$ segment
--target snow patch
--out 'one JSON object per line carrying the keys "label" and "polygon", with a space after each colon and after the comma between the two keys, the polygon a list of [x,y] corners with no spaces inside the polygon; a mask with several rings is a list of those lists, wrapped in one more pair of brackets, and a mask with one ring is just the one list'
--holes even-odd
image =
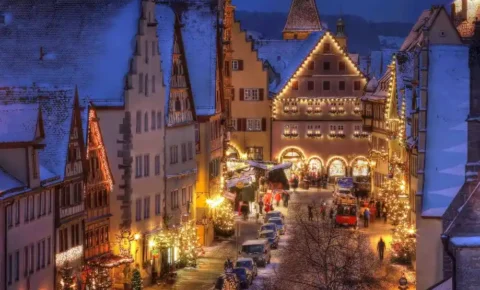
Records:
{"label": "snow patch", "polygon": [[464,176],[465,174],[465,167],[463,164],[459,164],[456,166],[445,169],[438,171],[441,173],[449,174],[453,175]]}
{"label": "snow patch", "polygon": [[463,143],[463,144],[458,145],[444,149],[443,151],[446,152],[465,153],[467,153],[467,143]]}
{"label": "snow patch", "polygon": [[480,247],[480,236],[471,236],[469,237],[454,237],[450,240],[453,245],[460,247]]}
{"label": "snow patch", "polygon": [[450,128],[449,130],[467,131],[467,123],[465,122],[463,122],[455,126]]}
{"label": "snow patch", "polygon": [[440,207],[436,208],[432,208],[422,211],[422,216],[425,217],[442,217],[447,208],[448,207]]}
{"label": "snow patch", "polygon": [[461,185],[460,187],[456,187],[448,188],[440,190],[434,191],[430,191],[427,193],[431,194],[440,195],[442,196],[453,197],[458,193],[461,188]]}

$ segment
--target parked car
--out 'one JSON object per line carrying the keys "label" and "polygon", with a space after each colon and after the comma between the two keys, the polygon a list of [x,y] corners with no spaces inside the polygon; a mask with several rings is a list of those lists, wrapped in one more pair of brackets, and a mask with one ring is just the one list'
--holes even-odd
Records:
{"label": "parked car", "polygon": [[264,223],[267,223],[269,219],[274,217],[278,217],[283,219],[284,218],[283,214],[279,211],[271,211],[267,213],[266,213],[264,217]]}
{"label": "parked car", "polygon": [[270,244],[268,240],[262,239],[258,239],[256,240],[249,240],[243,243],[242,246],[241,251],[239,251],[239,255],[242,257],[252,258],[256,263],[257,265],[265,267],[266,265],[270,263],[271,257],[271,251]]}
{"label": "parked car", "polygon": [[279,236],[277,235],[277,231],[270,230],[266,230],[261,232],[260,231],[258,238],[261,239],[266,239],[269,241],[270,245],[271,248],[276,249],[278,248],[279,240]]}
{"label": "parked car", "polygon": [[[235,273],[231,273],[229,274],[223,274],[217,278],[216,283],[215,281],[214,286],[213,290],[241,290],[240,281]],[[236,282],[232,283],[226,283],[227,280],[233,280]]]}
{"label": "parked car", "polygon": [[252,273],[252,277],[254,278],[258,275],[258,271],[257,266],[255,262],[252,258],[240,258],[236,260],[235,267],[241,267],[245,268]]}
{"label": "parked car", "polygon": [[277,232],[278,230],[276,224],[272,223],[266,223],[262,225],[259,230],[259,233],[266,230],[272,230]]}
{"label": "parked car", "polygon": [[280,235],[284,235],[286,232],[286,226],[282,218],[278,217],[273,217],[268,220],[269,223],[275,223],[278,229],[278,233],[279,231]]}
{"label": "parked car", "polygon": [[242,267],[238,267],[240,268],[235,268],[233,269],[233,273],[235,273],[240,283],[240,285],[242,289],[248,289],[251,284],[252,284],[253,280],[253,278],[250,272],[246,269]]}

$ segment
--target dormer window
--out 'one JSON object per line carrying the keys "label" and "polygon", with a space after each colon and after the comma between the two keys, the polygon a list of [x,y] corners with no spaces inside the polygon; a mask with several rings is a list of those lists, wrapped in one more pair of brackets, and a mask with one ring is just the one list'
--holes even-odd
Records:
{"label": "dormer window", "polygon": [[298,90],[298,80],[297,82],[296,80],[292,82],[292,90]]}

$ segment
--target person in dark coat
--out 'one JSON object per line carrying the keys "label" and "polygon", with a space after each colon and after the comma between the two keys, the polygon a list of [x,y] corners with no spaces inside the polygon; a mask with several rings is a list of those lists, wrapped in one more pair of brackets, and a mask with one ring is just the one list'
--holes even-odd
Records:
{"label": "person in dark coat", "polygon": [[385,243],[381,237],[377,245],[377,249],[379,256],[380,261],[383,261],[385,248],[386,247]]}
{"label": "person in dark coat", "polygon": [[311,221],[313,220],[313,207],[312,205],[308,205],[308,220]]}
{"label": "person in dark coat", "polygon": [[368,228],[369,224],[370,216],[370,211],[367,207],[364,212],[364,227]]}
{"label": "person in dark coat", "polygon": [[377,218],[380,218],[381,216],[381,204],[379,200],[378,199],[375,205],[376,209],[376,214]]}
{"label": "person in dark coat", "polygon": [[290,197],[289,193],[285,192],[283,198],[283,203],[285,207],[288,207],[288,204]]}
{"label": "person in dark coat", "polygon": [[261,198],[258,202],[259,208],[259,213],[262,214],[263,214],[263,208],[264,204],[262,199]]}

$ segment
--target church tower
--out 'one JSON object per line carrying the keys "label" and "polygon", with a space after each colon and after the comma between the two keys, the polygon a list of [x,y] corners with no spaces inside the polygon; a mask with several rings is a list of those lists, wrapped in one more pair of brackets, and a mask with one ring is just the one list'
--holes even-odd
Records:
{"label": "church tower", "polygon": [[317,31],[321,31],[322,29],[318,12],[315,0],[292,0],[292,2],[288,16],[286,24],[283,31],[283,37],[285,40],[294,39],[304,39],[308,37],[311,32]]}
{"label": "church tower", "polygon": [[335,37],[337,41],[344,50],[347,51],[347,37],[345,31],[345,23],[343,19],[341,18],[340,17],[337,21],[336,28],[336,35]]}

